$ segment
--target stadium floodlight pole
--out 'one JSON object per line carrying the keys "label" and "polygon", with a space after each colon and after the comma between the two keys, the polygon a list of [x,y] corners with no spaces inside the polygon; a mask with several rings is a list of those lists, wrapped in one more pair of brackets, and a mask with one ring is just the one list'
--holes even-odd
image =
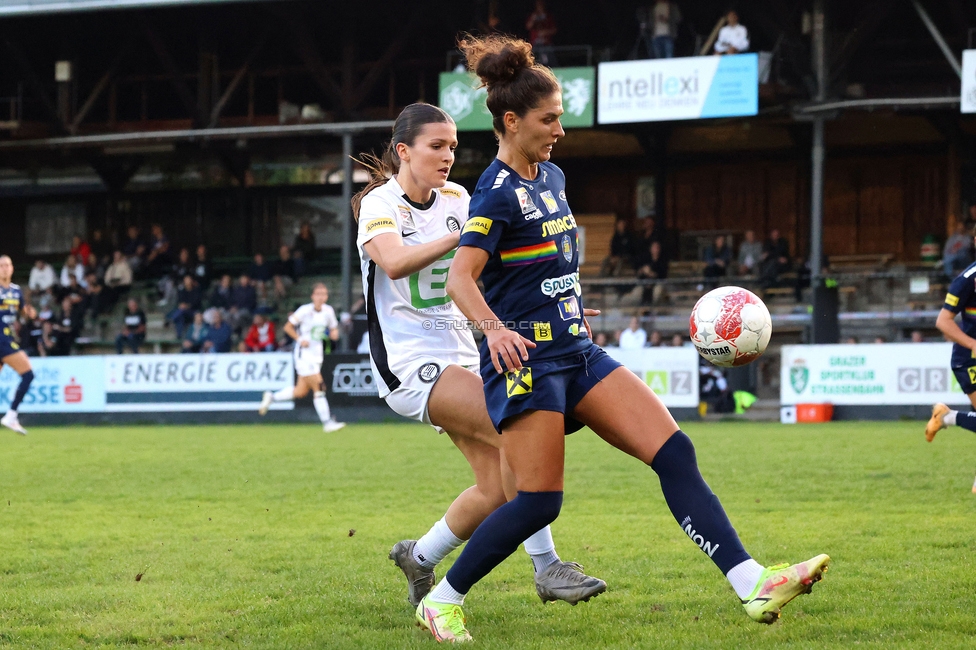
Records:
{"label": "stadium floodlight pole", "polygon": [[[822,280],[822,248],[825,148],[825,123],[826,117],[822,112],[814,115],[812,144],[811,173],[810,243],[809,258],[811,282],[811,302],[816,311]],[[825,102],[827,93],[827,68],[825,52],[825,0],[814,0],[812,44],[813,66],[817,79],[816,103]],[[815,311],[811,319],[811,343],[817,343],[819,334],[818,317]]]}
{"label": "stadium floodlight pole", "polygon": [[928,30],[938,46],[957,75],[961,80],[962,74],[962,69],[961,64],[943,37],[938,28],[932,20],[924,8],[918,0],[912,0],[914,6],[921,20]]}
{"label": "stadium floodlight pole", "polygon": [[[351,133],[347,132],[342,135],[343,153],[342,208],[341,212],[343,241],[341,257],[342,270],[341,277],[344,306],[345,311],[351,314],[352,308],[351,266],[352,252],[352,217],[351,208],[353,167],[352,162],[352,153],[353,142]],[[346,329],[341,336],[340,350],[347,353],[350,349],[350,341],[351,331]]]}

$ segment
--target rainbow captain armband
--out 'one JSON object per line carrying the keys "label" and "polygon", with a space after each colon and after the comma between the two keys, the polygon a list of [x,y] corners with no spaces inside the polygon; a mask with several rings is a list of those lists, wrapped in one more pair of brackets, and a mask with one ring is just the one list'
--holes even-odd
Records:
{"label": "rainbow captain armband", "polygon": [[493,220],[482,216],[476,216],[467,220],[462,230],[462,234],[465,234],[469,232],[476,232],[487,236],[493,223]]}

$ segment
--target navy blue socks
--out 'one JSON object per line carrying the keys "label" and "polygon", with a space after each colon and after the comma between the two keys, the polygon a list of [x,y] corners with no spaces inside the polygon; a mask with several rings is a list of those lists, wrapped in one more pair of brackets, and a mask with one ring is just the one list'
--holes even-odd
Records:
{"label": "navy blue socks", "polygon": [[960,427],[970,431],[976,433],[976,411],[972,411],[966,412],[960,411],[956,413],[955,424]]}
{"label": "navy blue socks", "polygon": [[11,403],[10,410],[16,411],[27,393],[30,385],[34,378],[34,374],[32,370],[29,370],[21,376],[21,380],[14,397]]}
{"label": "navy blue socks", "polygon": [[519,491],[516,498],[495,510],[475,531],[467,543],[463,551],[445,577],[452,588],[461,594],[466,594],[470,588],[516,550],[523,541],[554,521],[560,512],[563,496],[563,491],[545,492],[525,492]]}
{"label": "navy blue socks", "polygon": [[750,559],[719,501],[700,474],[692,441],[684,432],[677,430],[660,449],[650,465],[659,477],[663,494],[673,515],[683,530],[712,560],[724,574],[740,563]]}

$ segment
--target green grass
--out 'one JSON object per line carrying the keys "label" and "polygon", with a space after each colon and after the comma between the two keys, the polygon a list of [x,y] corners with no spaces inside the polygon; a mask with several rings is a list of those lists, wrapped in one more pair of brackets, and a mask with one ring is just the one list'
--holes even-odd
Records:
{"label": "green grass", "polygon": [[[324,435],[313,426],[37,428],[26,438],[0,434],[0,647],[40,648],[148,646],[318,648],[432,648],[434,640],[414,628],[401,577],[386,556],[394,541],[423,534],[472,478],[450,440],[421,425],[354,425],[335,435]],[[534,592],[529,561],[521,550],[475,587],[466,602],[468,626],[481,648],[538,648],[971,647],[976,630],[976,496],[970,493],[976,461],[976,438],[961,429],[944,430],[933,445],[925,444],[920,424],[903,422],[781,426],[743,423],[688,424],[704,475],[723,502],[749,551],[761,562],[798,561],[826,551],[834,564],[814,592],[791,603],[776,626],[761,626],[746,618],[727,582],[670,517],[652,470],[608,447],[587,431],[571,436],[568,445],[566,499],[553,533],[562,559],[579,561],[610,584],[607,594],[574,608],[558,603],[543,607]]]}

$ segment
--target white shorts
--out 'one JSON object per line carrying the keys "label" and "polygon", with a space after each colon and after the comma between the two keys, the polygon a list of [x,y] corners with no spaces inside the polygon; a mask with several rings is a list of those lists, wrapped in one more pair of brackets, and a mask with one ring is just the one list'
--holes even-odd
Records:
{"label": "white shorts", "polygon": [[[451,364],[446,364],[433,357],[421,357],[412,364],[409,371],[402,377],[401,385],[384,398],[386,402],[396,413],[407,418],[430,425],[439,433],[443,433],[443,429],[433,424],[430,420],[427,408],[431,390],[440,376],[444,368]],[[476,373],[480,370],[477,363],[463,367]]]}
{"label": "white shorts", "polygon": [[322,355],[304,348],[296,347],[295,351],[293,355],[296,374],[301,377],[316,375],[321,373],[322,365],[324,359]]}

